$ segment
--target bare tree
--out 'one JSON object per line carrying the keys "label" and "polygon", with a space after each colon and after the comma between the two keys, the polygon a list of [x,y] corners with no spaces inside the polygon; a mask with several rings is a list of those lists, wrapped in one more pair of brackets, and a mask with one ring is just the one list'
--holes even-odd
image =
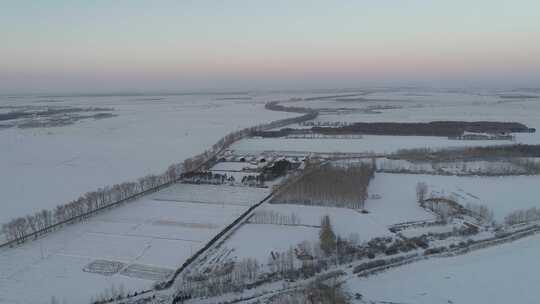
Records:
{"label": "bare tree", "polygon": [[416,192],[417,200],[419,204],[423,204],[424,201],[428,192],[428,188],[427,184],[423,182],[419,182],[416,186]]}
{"label": "bare tree", "polygon": [[332,254],[336,249],[336,236],[333,230],[329,216],[325,215],[321,220],[321,226],[319,234],[320,246],[323,251],[327,256]]}

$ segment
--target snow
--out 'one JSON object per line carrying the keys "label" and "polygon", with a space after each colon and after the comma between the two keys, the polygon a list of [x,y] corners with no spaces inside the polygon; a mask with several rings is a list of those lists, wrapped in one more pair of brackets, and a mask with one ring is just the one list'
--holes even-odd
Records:
{"label": "snow", "polygon": [[[63,105],[85,107],[114,107],[117,117],[99,120],[84,120],[68,126],[32,129],[0,129],[1,154],[0,161],[3,206],[0,211],[0,222],[67,202],[85,192],[107,185],[134,179],[147,174],[161,172],[170,164],[201,152],[230,131],[264,122],[299,115],[264,110],[263,103],[268,100],[319,95],[327,93],[297,92],[293,93],[249,94],[250,100],[218,100],[220,95],[120,96],[59,96]],[[100,214],[86,221],[68,226],[39,240],[11,249],[0,250],[0,303],[49,303],[52,296],[71,303],[83,303],[113,284],[125,286],[127,291],[149,289],[154,281],[170,272],[250,206],[269,194],[268,190],[256,188],[181,184]],[[513,210],[540,207],[537,176],[489,177],[468,177],[378,173],[369,186],[369,194],[381,197],[366,200],[367,215],[351,209],[265,204],[265,208],[284,214],[296,213],[300,218],[302,226],[244,224],[223,244],[238,257],[255,257],[264,264],[271,251],[284,251],[306,240],[317,241],[321,216],[329,213],[336,232],[345,237],[356,232],[362,240],[389,234],[388,227],[402,222],[433,220],[435,216],[419,207],[416,201],[415,187],[418,182],[427,182],[431,190],[440,195],[451,195],[464,204],[469,202],[485,204],[493,209],[497,221]],[[512,243],[452,258],[438,258],[404,266],[366,279],[352,278],[347,287],[372,299],[405,303],[512,303],[537,303],[533,291],[539,281],[533,272],[539,266],[536,258],[540,252],[540,236],[534,236]],[[324,108],[354,108],[356,111],[325,111],[315,121],[411,122],[441,120],[489,120],[521,122],[540,130],[540,104],[537,99],[506,100],[499,97],[502,92],[422,92],[408,90],[380,91],[361,96],[373,100],[337,102],[334,98],[312,101],[290,102],[291,105]],[[434,148],[509,144],[509,141],[459,141],[438,137],[365,136],[360,139],[313,139],[253,138],[240,141],[231,147],[236,154],[256,154],[263,151],[317,152],[389,153],[406,148]],[[31,96],[16,100],[0,99],[0,106],[34,105],[38,98]],[[228,162],[218,164],[211,170],[240,171],[250,164]],[[516,143],[540,143],[540,132],[532,134],[516,134]],[[442,232],[450,226],[407,229],[404,234],[419,234],[425,230]],[[113,272],[109,275],[82,271],[90,265]],[[484,167],[485,162],[470,163],[473,168]],[[237,180],[247,173],[235,172]],[[395,108],[377,110],[381,105]],[[514,261],[518,250],[520,262]],[[374,115],[370,108],[382,113]]]}
{"label": "snow", "polygon": [[[538,186],[540,183],[540,176],[515,176],[497,177],[459,176],[422,176],[415,179],[422,180],[428,184],[430,191],[434,191],[438,195],[453,196],[458,202],[464,205],[468,203],[484,204],[493,210],[496,221],[502,221],[506,215],[513,211],[536,207],[540,207],[540,189]],[[416,177],[410,176],[411,180]]]}
{"label": "snow", "polygon": [[[429,221],[434,220],[435,216],[419,206],[417,202],[415,189],[417,181],[405,175],[381,173],[376,175],[375,179],[371,181],[368,191],[370,195],[377,194],[381,195],[380,199],[368,199],[364,208],[370,212],[365,214],[355,209],[285,204],[273,204],[265,203],[258,211],[272,211],[285,216],[296,215],[300,221],[300,226],[269,224],[247,224],[242,226],[225,242],[224,247],[234,249],[234,256],[255,258],[264,263],[271,251],[284,251],[299,244],[304,241],[317,242],[320,222],[322,216],[329,215],[335,232],[342,237],[347,238],[355,234],[360,242],[367,241],[375,237],[388,236],[392,234],[388,229],[392,225],[405,222],[416,221]],[[263,235],[264,241],[260,242]]]}
{"label": "snow", "polygon": [[408,238],[411,238],[424,235],[425,234],[434,233],[438,234],[441,233],[445,233],[452,232],[452,230],[457,226],[453,225],[435,225],[433,226],[418,227],[403,229],[405,230],[400,231],[400,233],[404,236]]}
{"label": "snow", "polygon": [[[341,122],[426,122],[440,120],[486,121],[514,121],[523,123],[532,128],[540,129],[540,104],[537,99],[506,99],[500,98],[501,94],[509,93],[516,94],[516,92],[508,92],[492,90],[488,91],[473,90],[469,91],[451,92],[440,90],[412,89],[403,89],[399,90],[380,90],[360,97],[368,98],[368,101],[356,102],[339,102],[334,99],[319,101],[308,101],[284,103],[297,106],[306,106],[316,108],[348,108],[365,109],[370,107],[389,106],[401,107],[396,109],[380,110],[381,114],[368,114],[358,111],[345,114],[323,113],[315,121],[330,122],[336,121]],[[540,143],[540,131],[532,134],[516,134],[516,141],[526,143]]]}
{"label": "snow", "polygon": [[365,209],[369,211],[373,220],[383,225],[389,226],[395,224],[412,221],[419,221],[434,220],[434,215],[421,208],[417,202],[416,193],[416,186],[418,182],[423,180],[421,175],[394,174],[384,173],[376,173],[374,178],[370,183],[368,190],[369,196],[380,195],[380,199],[369,198],[366,200]]}
{"label": "snow", "polygon": [[242,187],[238,187],[223,185],[204,185],[182,184],[177,184],[164,190],[153,196],[154,200],[168,200],[184,202],[192,202],[196,203],[203,202],[207,204],[220,204],[231,205],[250,206],[260,201],[265,196],[269,194],[269,190],[264,188]]}
{"label": "snow", "polygon": [[470,140],[464,141],[447,139],[443,137],[421,136],[407,136],[365,135],[360,139],[339,139],[327,138],[313,139],[279,138],[247,138],[240,141],[230,147],[237,154],[253,154],[274,151],[296,152],[341,153],[364,153],[371,152],[381,154],[387,154],[396,152],[401,149],[424,148],[450,148],[492,145],[506,145],[512,142],[500,140],[482,140],[474,141]]}
{"label": "snow", "polygon": [[[70,126],[27,129],[0,129],[2,148],[0,183],[4,185],[3,192],[4,206],[0,215],[0,224],[12,218],[68,202],[83,193],[108,185],[134,179],[147,174],[162,172],[170,164],[201,152],[223,135],[233,130],[263,122],[293,116],[297,114],[264,110],[263,103],[269,100],[344,94],[349,92],[298,92],[246,93],[238,94],[250,100],[222,100],[223,95],[204,94],[129,96],[22,96],[15,99],[0,97],[0,106],[32,106],[36,105],[115,108],[116,117],[98,120],[82,120]],[[359,112],[344,115],[322,114],[317,121],[382,121],[405,122],[441,120],[484,120],[517,121],[540,130],[540,104],[537,99],[502,99],[499,95],[510,92],[498,91],[470,91],[452,92],[441,90],[402,89],[398,90],[373,89],[353,92],[369,100],[360,102],[339,102],[332,98],[312,101],[290,102],[285,104],[318,108],[364,108],[383,105],[400,106],[400,109],[381,110],[381,114],[367,114]],[[270,150],[339,152],[392,152],[401,148],[505,144],[509,141],[453,141],[442,138],[377,136],[365,136],[362,140],[250,139],[236,144],[238,150]],[[540,143],[540,132],[532,134],[516,134],[517,142]]]}
{"label": "snow", "polygon": [[212,171],[241,171],[245,169],[257,169],[258,167],[259,166],[246,162],[219,162],[210,169]]}
{"label": "snow", "polygon": [[429,192],[437,196],[453,197],[461,204],[473,203],[486,205],[494,211],[495,220],[502,221],[507,214],[513,211],[536,207],[540,207],[540,187],[540,176],[514,176],[496,177],[474,176],[449,176],[414,174],[377,173],[371,182],[368,190],[370,195],[377,194],[381,195],[382,199],[367,199],[366,204],[366,209],[375,215],[383,213],[385,217],[377,218],[387,224],[393,224],[408,221],[428,220],[432,216],[417,205],[416,200],[416,186],[418,182],[424,182],[428,184]]}
{"label": "snow", "polygon": [[191,95],[146,96],[75,96],[53,97],[62,102],[44,103],[42,97],[30,96],[14,99],[0,97],[0,106],[35,106],[38,100],[40,105],[84,107],[99,107],[114,108],[117,117],[97,120],[91,119],[83,120],[71,125],[59,127],[20,129],[16,128],[0,129],[1,154],[0,161],[0,183],[2,187],[2,208],[0,214],[0,224],[13,218],[66,203],[84,193],[108,185],[133,180],[148,174],[162,173],[170,165],[202,152],[224,135],[234,130],[282,118],[298,116],[298,114],[264,110],[264,102],[273,95],[252,94],[253,100],[217,100],[224,95],[195,94]]}
{"label": "snow", "polygon": [[[122,284],[127,291],[148,289],[152,286],[153,280],[171,272],[227,225],[233,221],[252,204],[259,201],[268,194],[268,190],[255,188],[222,186],[178,184],[154,194],[109,210],[83,222],[69,225],[36,241],[32,241],[15,248],[5,248],[0,251],[0,303],[49,303],[52,295],[71,303],[84,303],[113,284],[118,287]],[[101,260],[123,263],[126,267],[117,273],[108,276],[82,271],[92,263]],[[164,197],[171,200],[159,200]],[[29,291],[21,294],[21,290]]]}
{"label": "snow", "polygon": [[[319,227],[322,216],[329,215],[335,233],[345,238],[353,234],[358,235],[360,241],[367,241],[374,237],[383,236],[390,234],[386,226],[380,224],[376,218],[378,215],[372,214],[363,214],[357,210],[345,208],[323,207],[286,204],[266,204],[264,207],[265,210],[271,210],[284,215],[290,215],[294,213],[300,220],[300,224]],[[384,217],[381,213],[379,216]]]}
{"label": "snow", "polygon": [[365,278],[352,278],[346,284],[346,288],[353,293],[360,293],[370,300],[383,301],[399,303],[436,304],[441,303],[490,303],[494,304],[519,303],[538,303],[537,295],[534,291],[540,281],[537,274],[537,270],[540,265],[538,258],[540,251],[540,236],[536,235],[510,243],[477,251],[461,256],[445,258],[435,258],[395,268],[379,274]]}
{"label": "snow", "polygon": [[319,230],[318,228],[299,226],[288,226],[265,224],[246,224],[233,234],[226,242],[224,246],[234,249],[234,255],[240,259],[245,258],[255,258],[261,263],[265,264],[270,256],[271,251],[278,252],[286,252],[289,248],[294,247],[304,241],[309,241],[314,242],[318,241]]}

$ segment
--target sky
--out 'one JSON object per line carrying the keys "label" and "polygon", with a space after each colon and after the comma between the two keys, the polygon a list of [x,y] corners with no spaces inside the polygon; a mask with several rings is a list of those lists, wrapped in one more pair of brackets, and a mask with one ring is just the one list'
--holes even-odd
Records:
{"label": "sky", "polygon": [[232,0],[224,1],[189,0],[159,1],[117,0],[113,1],[53,0],[0,0],[0,93],[48,91],[55,92],[154,90],[182,91],[212,89],[266,89],[333,88],[404,85],[451,87],[475,86],[482,87],[540,87],[540,0],[454,0],[450,1],[392,0],[321,1],[313,0],[282,1]]}

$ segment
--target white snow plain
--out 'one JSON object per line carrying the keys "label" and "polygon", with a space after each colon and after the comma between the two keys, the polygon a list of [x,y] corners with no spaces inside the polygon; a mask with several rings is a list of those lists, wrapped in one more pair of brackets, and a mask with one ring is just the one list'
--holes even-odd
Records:
{"label": "white snow plain", "polygon": [[538,298],[535,291],[540,281],[536,271],[540,266],[538,258],[540,254],[540,236],[534,235],[514,242],[480,250],[456,257],[435,258],[402,266],[365,278],[352,277],[345,285],[349,292],[362,294],[367,301],[374,301],[378,303],[410,303],[423,304],[478,303],[503,304],[510,303],[538,303]]}
{"label": "white snow plain", "polygon": [[[0,303],[15,303],[19,304],[50,303],[51,296],[68,303],[85,303],[114,284],[117,288],[122,284],[126,291],[139,291],[151,288],[155,278],[165,271],[171,272],[215,235],[234,220],[251,205],[258,202],[270,192],[265,188],[195,185],[178,184],[159,192],[101,213],[83,222],[68,225],[35,241],[31,241],[14,248],[4,248],[0,250]],[[121,262],[125,267],[119,272],[108,276],[82,271],[93,261]],[[142,270],[151,269],[150,274]]]}
{"label": "white snow plain", "polygon": [[[141,96],[61,96],[55,97],[25,96],[15,99],[0,96],[0,107],[47,106],[91,107],[112,108],[117,117],[97,120],[89,119],[79,121],[72,125],[42,128],[14,128],[0,129],[0,184],[2,188],[2,204],[0,211],[0,224],[18,216],[23,216],[45,209],[50,209],[60,204],[64,204],[84,193],[105,186],[133,180],[148,174],[162,173],[170,165],[202,152],[224,135],[234,130],[282,118],[298,116],[298,114],[264,110],[264,103],[274,95],[240,95],[251,100],[222,100],[230,95],[193,94],[189,95]],[[14,110],[7,107],[4,112]]]}

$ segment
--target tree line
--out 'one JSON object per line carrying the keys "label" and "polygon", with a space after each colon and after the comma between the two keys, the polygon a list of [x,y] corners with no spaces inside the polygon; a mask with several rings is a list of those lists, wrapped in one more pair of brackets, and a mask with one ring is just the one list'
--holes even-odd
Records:
{"label": "tree line", "polygon": [[286,225],[300,225],[301,223],[300,219],[297,214],[293,213],[288,215],[282,214],[273,210],[259,210],[254,213],[249,220],[250,223],[257,224],[263,224]]}
{"label": "tree line", "polygon": [[450,148],[438,149],[440,148],[423,148],[401,149],[388,158],[395,159],[405,159],[411,161],[424,161],[428,160],[434,162],[451,162],[460,160],[466,161],[513,158],[535,158],[540,157],[540,145],[518,144],[513,144],[511,145],[479,146],[477,147]]}
{"label": "tree line", "polygon": [[223,137],[208,149],[202,153],[186,159],[181,163],[176,163],[169,166],[166,171],[161,174],[153,174],[142,177],[135,181],[106,186],[83,194],[76,199],[67,203],[58,205],[53,210],[42,210],[33,214],[13,219],[2,225],[1,231],[5,236],[7,242],[0,246],[23,243],[33,237],[36,238],[41,235],[51,232],[65,224],[84,219],[101,210],[150,192],[158,190],[179,180],[183,174],[198,170],[208,163],[214,160],[218,154],[236,141],[248,136],[256,131],[274,128],[313,119],[319,114],[315,111],[311,111],[303,115],[296,117],[283,119],[231,132]]}
{"label": "tree line", "polygon": [[512,212],[507,215],[504,219],[505,224],[510,225],[529,222],[533,221],[537,221],[540,220],[540,209],[536,208],[537,207],[533,207],[525,210],[517,210]]}
{"label": "tree line", "polygon": [[466,121],[433,121],[428,123],[418,122],[405,123],[403,122],[358,122],[340,127],[313,127],[311,130],[316,133],[329,134],[359,134],[382,135],[419,136],[434,136],[455,137],[463,135],[465,132],[484,133],[497,134],[502,133],[535,132],[536,130],[521,123],[513,122],[477,121],[468,122]]}

